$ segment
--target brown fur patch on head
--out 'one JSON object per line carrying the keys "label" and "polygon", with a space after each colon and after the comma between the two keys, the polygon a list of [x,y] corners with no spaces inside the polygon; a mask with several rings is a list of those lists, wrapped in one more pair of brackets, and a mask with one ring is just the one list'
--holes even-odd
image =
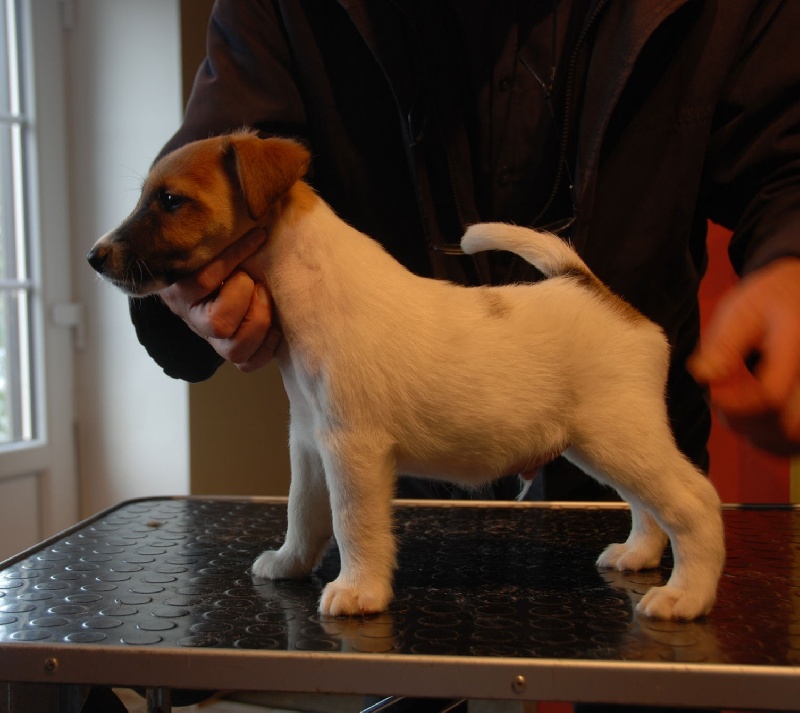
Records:
{"label": "brown fur patch on head", "polygon": [[309,151],[301,144],[293,140],[277,138],[260,139],[257,135],[249,132],[239,132],[228,137],[228,148],[233,154],[237,178],[251,218],[256,220],[264,216],[276,201],[286,194],[293,185],[305,175],[310,159]]}
{"label": "brown fur patch on head", "polygon": [[141,196],[135,209],[123,223],[96,243],[92,253],[93,266],[107,278],[131,294],[145,294],[159,289],[203,266],[251,228],[277,204],[295,186],[305,186],[299,180],[305,173],[310,157],[308,151],[297,142],[283,139],[261,139],[248,131],[188,143],[160,159],[153,167],[144,184]]}
{"label": "brown fur patch on head", "polygon": [[195,269],[213,257],[239,236],[243,228],[237,214],[237,192],[224,165],[223,141],[219,139],[207,139],[188,144],[167,155],[155,164],[146,180],[138,206],[120,229],[127,227],[129,246],[136,255],[155,270],[175,271],[182,274]]}

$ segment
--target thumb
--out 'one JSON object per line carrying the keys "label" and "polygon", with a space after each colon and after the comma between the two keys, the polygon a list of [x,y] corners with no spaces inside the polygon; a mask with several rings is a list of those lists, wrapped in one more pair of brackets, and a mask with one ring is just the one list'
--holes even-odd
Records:
{"label": "thumb", "polygon": [[701,336],[700,343],[697,349],[687,362],[687,367],[694,378],[700,383],[722,382],[741,375],[741,371],[746,359],[761,346],[764,334],[764,326],[759,312],[749,301],[734,294],[723,300],[715,311],[707,328]]}
{"label": "thumb", "polygon": [[721,301],[701,339],[698,349],[687,361],[687,368],[698,383],[708,385],[710,400],[722,415],[727,418],[763,412],[769,408],[762,384],[757,376],[747,368],[747,358],[762,349],[765,333],[763,317],[755,302],[739,291],[733,290]]}

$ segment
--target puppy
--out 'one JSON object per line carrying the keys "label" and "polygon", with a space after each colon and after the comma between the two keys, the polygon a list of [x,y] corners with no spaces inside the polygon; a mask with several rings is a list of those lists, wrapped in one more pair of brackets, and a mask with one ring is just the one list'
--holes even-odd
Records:
{"label": "puppy", "polygon": [[191,143],[158,161],[147,178],[138,204],[128,219],[97,242],[87,257],[95,271],[130,295],[147,295],[200,268],[251,227],[264,225],[269,235],[264,247],[244,265],[253,277],[267,283],[284,336],[277,358],[291,407],[290,446],[292,472],[285,543],[278,550],[261,553],[252,566],[253,575],[272,579],[305,577],[316,567],[334,535],[341,552],[341,574],[322,591],[319,610],[333,616],[384,611],[391,599],[396,546],[392,531],[392,500],[397,472],[477,487],[493,478],[531,470],[560,453],[604,484],[614,487],[631,506],[632,528],[626,543],[610,545],[597,560],[598,566],[631,571],[658,566],[669,537],[675,564],[667,585],[650,589],[637,606],[646,616],[691,620],[711,610],[725,557],[719,499],[711,483],[676,449],[664,406],[669,347],[661,330],[604,286],[566,243],[549,234],[503,224],[475,224],[462,239],[464,253],[508,249],[529,261],[549,278],[537,284],[468,288],[412,275],[371,239],[341,221],[302,179],[310,156],[298,143],[241,133]]}

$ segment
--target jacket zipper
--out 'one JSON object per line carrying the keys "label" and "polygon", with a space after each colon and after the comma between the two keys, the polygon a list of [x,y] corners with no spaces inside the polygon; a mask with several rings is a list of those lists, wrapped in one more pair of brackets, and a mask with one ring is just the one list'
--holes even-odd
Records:
{"label": "jacket zipper", "polygon": [[572,171],[569,167],[568,153],[572,114],[572,104],[578,56],[589,34],[602,12],[608,4],[609,0],[600,0],[595,6],[587,21],[584,25],[570,56],[568,65],[564,101],[564,108],[561,141],[558,163],[558,168],[551,193],[546,203],[533,222],[534,226],[547,212],[555,199],[566,170],[569,183],[569,189],[573,206],[575,222],[577,222],[578,214],[578,208]]}

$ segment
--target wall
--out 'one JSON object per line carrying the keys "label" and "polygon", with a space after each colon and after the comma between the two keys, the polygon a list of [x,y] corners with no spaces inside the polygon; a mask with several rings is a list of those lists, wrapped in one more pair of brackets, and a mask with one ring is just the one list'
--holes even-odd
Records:
{"label": "wall", "polygon": [[96,278],[85,261],[85,254],[94,241],[130,213],[152,158],[179,124],[181,116],[181,86],[178,0],[76,0],[66,5],[72,12],[66,37],[71,203],[72,208],[73,278],[77,299],[86,306],[87,347],[77,355],[76,376],[82,512],[86,515],[129,498],[188,492],[188,390],[185,384],[166,378],[137,342],[127,312],[127,299],[118,291]]}
{"label": "wall", "polygon": [[196,494],[262,495],[287,495],[289,482],[288,433],[288,404],[277,368],[273,365],[251,374],[242,374],[230,365],[224,365],[212,380],[190,386],[191,493]]}

